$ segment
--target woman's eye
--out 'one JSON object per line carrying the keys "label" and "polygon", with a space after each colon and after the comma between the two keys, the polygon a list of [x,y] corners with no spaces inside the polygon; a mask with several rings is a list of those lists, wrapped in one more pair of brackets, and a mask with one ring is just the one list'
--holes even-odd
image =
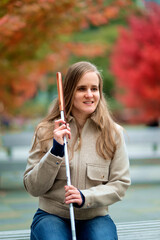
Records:
{"label": "woman's eye", "polygon": [[85,88],[83,87],[81,87],[76,90],[80,91],[85,91]]}
{"label": "woman's eye", "polygon": [[[87,91],[87,88],[82,86],[83,87],[78,87],[77,90],[83,92],[83,91]],[[98,91],[98,87],[95,86],[95,87],[90,88],[90,91],[94,91],[92,92]]]}
{"label": "woman's eye", "polygon": [[92,88],[92,91],[97,91],[98,89],[99,88],[96,87]]}

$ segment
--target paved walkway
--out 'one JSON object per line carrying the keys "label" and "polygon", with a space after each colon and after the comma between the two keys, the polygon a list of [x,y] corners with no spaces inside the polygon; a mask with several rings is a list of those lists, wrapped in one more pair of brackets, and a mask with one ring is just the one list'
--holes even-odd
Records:
{"label": "paved walkway", "polygon": [[[15,173],[13,174],[6,174],[2,176],[2,186],[6,190],[0,190],[0,231],[5,230],[24,229],[29,228],[34,214],[38,206],[38,199],[31,196],[24,190],[22,182],[22,173]],[[160,218],[160,184],[137,184],[131,186],[128,190],[125,197],[122,201],[110,206],[110,214],[116,223],[117,222],[135,221],[156,219],[159,220]]]}

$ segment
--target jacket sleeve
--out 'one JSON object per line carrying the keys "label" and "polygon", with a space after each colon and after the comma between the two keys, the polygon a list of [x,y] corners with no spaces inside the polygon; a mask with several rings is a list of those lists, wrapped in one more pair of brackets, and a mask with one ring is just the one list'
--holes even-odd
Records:
{"label": "jacket sleeve", "polygon": [[82,208],[95,208],[104,206],[108,206],[116,202],[121,200],[125,194],[126,191],[130,184],[129,165],[129,161],[125,143],[124,139],[123,132],[120,133],[120,138],[117,142],[117,147],[113,158],[111,161],[109,169],[109,178],[107,183],[103,185],[99,185],[88,189],[82,190],[81,191],[85,197],[85,203]]}
{"label": "jacket sleeve", "polygon": [[39,137],[37,136],[36,138],[37,142],[36,147],[29,155],[28,161],[26,169],[24,173],[24,177],[23,179],[26,190],[32,195],[37,197],[42,195],[46,193],[52,186],[54,182],[60,168],[63,158],[54,155],[49,151],[51,150],[44,152],[41,150],[41,145],[39,142]]}

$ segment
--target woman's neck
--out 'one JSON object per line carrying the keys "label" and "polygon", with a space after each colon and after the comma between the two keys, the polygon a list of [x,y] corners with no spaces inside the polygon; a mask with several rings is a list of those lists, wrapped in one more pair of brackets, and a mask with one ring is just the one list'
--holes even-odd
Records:
{"label": "woman's neck", "polygon": [[86,119],[79,118],[75,118],[78,126],[80,130],[81,129],[82,129],[86,121]]}
{"label": "woman's neck", "polygon": [[82,116],[84,117],[77,115],[79,116],[73,115],[74,119],[75,118],[77,125],[80,131],[82,129],[85,124],[85,123],[87,119],[87,117]]}

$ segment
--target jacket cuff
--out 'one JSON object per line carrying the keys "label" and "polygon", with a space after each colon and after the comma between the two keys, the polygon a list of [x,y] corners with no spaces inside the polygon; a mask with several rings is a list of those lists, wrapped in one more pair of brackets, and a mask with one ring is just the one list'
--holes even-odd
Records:
{"label": "jacket cuff", "polygon": [[51,153],[56,156],[63,157],[64,155],[64,145],[62,145],[59,143],[54,139],[53,140],[53,146],[51,150]]}

